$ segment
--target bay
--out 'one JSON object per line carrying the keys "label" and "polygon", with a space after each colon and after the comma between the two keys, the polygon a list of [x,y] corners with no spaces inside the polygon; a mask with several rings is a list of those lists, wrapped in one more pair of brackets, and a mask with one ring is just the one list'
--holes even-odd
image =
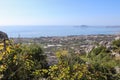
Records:
{"label": "bay", "polygon": [[7,33],[9,37],[19,37],[17,36],[24,37],[31,37],[29,38],[37,37],[41,37],[56,36],[63,36],[78,35],[90,35],[105,34],[118,34],[120,31],[120,27],[114,27],[98,26],[0,26],[0,31],[3,31]]}

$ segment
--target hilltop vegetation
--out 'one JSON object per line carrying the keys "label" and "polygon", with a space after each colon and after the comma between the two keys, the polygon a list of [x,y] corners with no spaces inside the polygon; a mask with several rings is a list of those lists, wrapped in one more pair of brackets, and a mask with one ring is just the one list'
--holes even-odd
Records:
{"label": "hilltop vegetation", "polygon": [[6,51],[1,52],[0,57],[0,76],[2,80],[34,80],[34,79],[36,76],[32,74],[38,69],[47,69],[48,65],[46,59],[46,55],[44,55],[43,51],[40,46],[36,44],[27,45],[17,44],[13,44],[12,42],[12,45],[8,45]]}
{"label": "hilltop vegetation", "polygon": [[9,43],[7,44],[6,51],[1,51],[0,54],[0,76],[1,80],[40,80],[44,79],[49,80],[119,80],[120,78],[120,57],[118,56],[116,56],[120,54],[120,40],[117,40],[113,41],[111,46],[110,47],[102,46],[104,45],[99,45],[91,50],[89,53],[86,53],[82,55],[78,54],[76,54],[73,52],[66,50],[62,50],[62,49],[56,52],[56,56],[58,61],[58,63],[53,65],[48,65],[47,58],[46,54],[44,52],[41,47],[37,44],[28,44],[30,45],[22,44],[14,44],[13,42],[9,44]]}

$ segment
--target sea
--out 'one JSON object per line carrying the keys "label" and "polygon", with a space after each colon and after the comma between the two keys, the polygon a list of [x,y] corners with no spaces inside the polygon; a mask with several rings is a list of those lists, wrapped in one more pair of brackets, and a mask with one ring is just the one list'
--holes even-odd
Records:
{"label": "sea", "polygon": [[7,33],[9,37],[17,37],[15,38],[19,37],[28,38],[43,37],[47,37],[58,36],[64,36],[79,35],[91,35],[106,34],[119,34],[120,32],[120,26],[41,26],[43,25],[39,26],[35,26],[32,25],[28,26],[0,26],[0,31],[6,32]]}

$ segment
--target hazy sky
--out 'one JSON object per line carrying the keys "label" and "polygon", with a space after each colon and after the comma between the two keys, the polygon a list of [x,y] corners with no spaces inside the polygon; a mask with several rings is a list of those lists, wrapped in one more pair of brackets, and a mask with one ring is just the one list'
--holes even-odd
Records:
{"label": "hazy sky", "polygon": [[84,24],[89,25],[120,25],[120,0],[0,0],[0,25],[80,25]]}

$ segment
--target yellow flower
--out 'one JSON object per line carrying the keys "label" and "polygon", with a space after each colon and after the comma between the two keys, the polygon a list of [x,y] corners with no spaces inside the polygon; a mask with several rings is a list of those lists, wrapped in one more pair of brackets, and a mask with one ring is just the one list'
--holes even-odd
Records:
{"label": "yellow flower", "polygon": [[49,71],[46,69],[42,69],[43,73],[47,73]]}
{"label": "yellow flower", "polygon": [[6,69],[6,66],[5,65],[1,65],[0,67],[0,71],[2,71]]}
{"label": "yellow flower", "polygon": [[11,49],[10,51],[10,47],[8,47],[7,46],[6,51],[10,53]]}
{"label": "yellow flower", "polygon": [[62,56],[67,56],[68,55],[68,51],[64,50],[62,50],[57,52],[56,51],[56,55],[58,58]]}
{"label": "yellow flower", "polygon": [[15,54],[14,59],[17,59],[17,56]]}
{"label": "yellow flower", "polygon": [[66,56],[68,53],[69,52],[65,50],[61,52],[63,56]]}

